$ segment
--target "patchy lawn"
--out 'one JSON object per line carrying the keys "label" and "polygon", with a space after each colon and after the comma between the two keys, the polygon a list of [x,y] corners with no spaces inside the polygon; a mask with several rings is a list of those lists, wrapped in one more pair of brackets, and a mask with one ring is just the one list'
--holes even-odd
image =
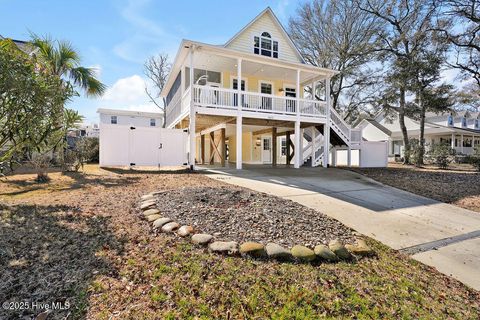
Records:
{"label": "patchy lawn", "polygon": [[480,173],[475,171],[471,166],[465,165],[455,165],[448,169],[444,170],[431,166],[426,166],[421,168],[394,163],[390,163],[387,168],[351,168],[351,170],[361,173],[369,177],[382,183],[420,195],[440,201],[453,204],[474,211],[480,212]]}
{"label": "patchy lawn", "polygon": [[[0,188],[0,301],[70,302],[69,310],[54,311],[47,319],[59,319],[68,315],[72,319],[206,319],[215,318],[238,319],[309,319],[346,317],[384,319],[412,318],[449,319],[478,319],[480,312],[480,294],[451,279],[372,240],[367,241],[378,253],[378,257],[361,260],[357,263],[319,264],[314,265],[255,261],[234,257],[225,258],[194,247],[186,240],[175,240],[172,236],[154,235],[135,207],[141,195],[153,191],[188,187],[231,188],[226,184],[212,180],[202,175],[178,172],[124,172],[116,170],[105,171],[89,166],[86,174],[69,174],[51,173],[52,181],[47,184],[33,184],[34,175],[26,174],[2,178]],[[8,311],[0,310],[0,319],[17,318],[22,315],[38,314],[41,310]]]}

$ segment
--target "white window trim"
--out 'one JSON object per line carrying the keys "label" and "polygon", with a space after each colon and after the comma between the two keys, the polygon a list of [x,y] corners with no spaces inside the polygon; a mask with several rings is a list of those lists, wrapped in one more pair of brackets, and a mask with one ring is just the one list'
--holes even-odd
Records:
{"label": "white window trim", "polygon": [[262,83],[269,84],[272,86],[272,94],[270,95],[274,96],[275,94],[275,88],[274,83],[273,81],[263,80],[258,80],[258,93],[261,93],[261,85]]}
{"label": "white window trim", "polygon": [[[280,49],[280,43],[279,39],[273,37],[273,36],[270,38],[263,37],[262,38],[261,33],[265,32],[267,32],[271,35],[273,34],[269,31],[261,31],[263,32],[256,34],[252,34],[251,39],[251,44],[255,44],[254,39],[255,37],[259,37],[259,51],[258,55],[265,57],[269,57],[275,59],[279,59],[281,58]],[[271,51],[272,55],[270,56],[265,56],[261,54],[261,39],[263,38],[270,39],[272,42],[272,47]],[[273,51],[274,53],[273,46],[273,41],[276,41],[278,45],[277,51],[278,55],[278,57],[277,58],[273,57]],[[252,45],[252,49],[253,49],[255,48],[254,45]],[[255,54],[253,50],[252,50],[252,54],[253,52]]]}
{"label": "white window trim", "polygon": [[296,85],[288,83],[284,83],[283,86],[283,93],[284,97],[286,93],[286,88],[295,90],[296,97],[298,96]]}
{"label": "white window trim", "polygon": [[[231,76],[230,79],[230,88],[233,89],[233,82],[236,78],[238,81],[238,76]],[[248,78],[243,78],[242,76],[242,81],[246,82],[245,83],[245,92],[248,92]]]}

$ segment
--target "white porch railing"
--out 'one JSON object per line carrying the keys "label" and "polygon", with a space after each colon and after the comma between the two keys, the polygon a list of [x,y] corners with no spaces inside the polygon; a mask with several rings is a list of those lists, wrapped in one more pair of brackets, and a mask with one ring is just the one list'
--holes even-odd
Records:
{"label": "white porch railing", "polygon": [[304,99],[298,99],[291,97],[276,96],[272,95],[253,92],[242,91],[239,102],[237,90],[213,87],[196,85],[194,87],[194,101],[197,105],[207,107],[225,109],[238,109],[238,103],[240,102],[242,111],[252,111],[266,113],[271,113],[289,115],[294,115],[298,112],[303,116],[309,116],[326,117],[326,104],[322,101],[316,101]]}
{"label": "white porch railing", "polygon": [[[306,145],[303,149],[303,154],[302,154],[304,164],[308,159],[308,158],[312,157],[311,162],[312,160],[312,166],[315,167],[320,165],[322,161],[323,155],[323,136],[320,131],[318,131],[315,127],[314,131],[315,135],[314,137],[310,137],[310,132],[306,132],[307,134],[312,140],[306,144]],[[312,156],[312,148],[316,148],[314,149],[313,158]]]}
{"label": "white porch railing", "polygon": [[330,108],[330,115],[331,123],[330,121],[331,126],[335,131],[341,137],[347,142],[350,142],[351,135],[350,134],[350,127],[343,119],[335,110],[334,108]]}
{"label": "white porch railing", "polygon": [[190,87],[184,93],[182,97],[181,92],[179,89],[170,102],[167,106],[166,119],[166,127],[170,127],[174,122],[182,114],[188,110],[190,103]]}

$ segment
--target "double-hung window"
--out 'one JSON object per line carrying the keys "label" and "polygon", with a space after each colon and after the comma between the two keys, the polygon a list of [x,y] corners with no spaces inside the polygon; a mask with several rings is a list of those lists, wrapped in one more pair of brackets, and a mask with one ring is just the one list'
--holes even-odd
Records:
{"label": "double-hung window", "polygon": [[111,116],[111,124],[117,124],[117,116]]}
{"label": "double-hung window", "polygon": [[277,58],[278,58],[278,41],[272,40],[270,33],[266,32],[264,32],[259,36],[254,36],[254,53],[257,54],[270,57]]}

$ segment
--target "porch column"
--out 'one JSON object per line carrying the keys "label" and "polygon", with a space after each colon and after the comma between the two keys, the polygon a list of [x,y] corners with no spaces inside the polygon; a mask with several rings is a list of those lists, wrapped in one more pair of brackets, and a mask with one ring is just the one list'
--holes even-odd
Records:
{"label": "porch column", "polygon": [[194,67],[193,63],[194,53],[194,46],[192,45],[190,49],[190,59],[189,63],[190,69],[189,71],[190,75],[190,88],[191,92],[190,99],[189,127],[189,164],[191,169],[194,170],[195,168],[196,143],[195,132],[196,126],[195,121],[196,109],[194,103],[193,81],[194,75]]}
{"label": "porch column", "polygon": [[294,160],[294,168],[299,168],[301,163],[302,153],[300,147],[300,140],[301,136],[300,121],[298,120],[296,121],[295,122],[295,129],[294,133],[295,137],[295,141],[294,145],[295,147]]}
{"label": "porch column", "polygon": [[274,127],[272,129],[272,165],[275,166],[277,165],[277,129],[278,128]]}
{"label": "porch column", "polygon": [[226,147],[225,143],[226,137],[226,130],[225,128],[221,128],[221,136],[220,140],[221,148],[221,166],[223,167],[225,166],[226,156]]}
{"label": "porch column", "polygon": [[464,151],[464,137],[462,133],[461,136],[460,147],[460,151],[463,155]]}
{"label": "porch column", "polygon": [[475,147],[475,135],[473,135],[472,138],[472,151],[474,151]]}
{"label": "porch column", "polygon": [[[300,96],[300,72],[302,72],[298,69],[297,68],[296,83],[296,94],[297,116],[298,118],[300,115],[300,100],[299,102]],[[298,122],[298,119],[297,120]]]}
{"label": "porch column", "polygon": [[327,168],[328,167],[329,157],[330,125],[330,78],[326,78],[325,81],[325,86],[326,108],[326,122],[324,125],[324,144],[323,167]]}
{"label": "porch column", "polygon": [[236,169],[240,170],[241,168],[242,170],[242,116],[239,114],[236,119]]}
{"label": "porch column", "polygon": [[451,148],[454,149],[455,147],[455,135],[456,134],[452,133],[451,138]]}
{"label": "porch column", "polygon": [[337,150],[334,146],[334,148],[332,148],[332,166],[335,167],[337,166]]}
{"label": "porch column", "polygon": [[311,166],[314,167],[315,153],[316,148],[315,143],[315,130],[316,130],[314,126],[312,126],[310,131],[311,131],[312,142],[311,143],[312,150],[311,151]]}
{"label": "porch column", "polygon": [[237,101],[238,107],[238,111],[241,112],[243,102],[242,99],[241,89],[242,75],[242,60],[243,59],[239,58],[237,60],[237,88],[238,96]]}
{"label": "porch column", "polygon": [[201,152],[200,158],[201,158],[200,160],[202,164],[205,164],[205,135],[200,135],[200,154]]}

